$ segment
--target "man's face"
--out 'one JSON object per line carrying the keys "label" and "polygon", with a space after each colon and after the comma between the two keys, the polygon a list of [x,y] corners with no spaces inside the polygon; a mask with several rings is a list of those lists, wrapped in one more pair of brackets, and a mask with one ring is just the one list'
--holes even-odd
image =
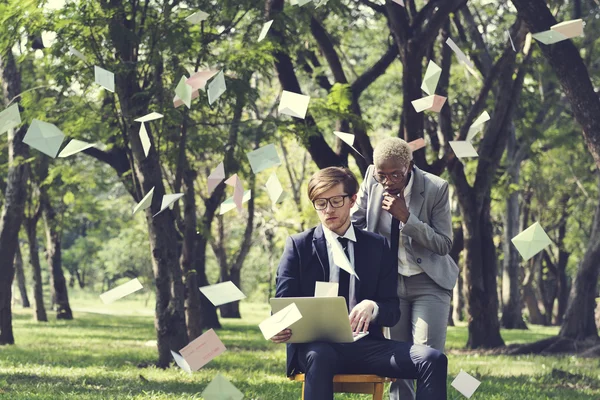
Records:
{"label": "man's face", "polygon": [[343,235],[347,229],[350,223],[350,211],[356,200],[356,194],[350,196],[345,191],[341,183],[321,194],[312,201],[320,220],[323,225],[332,231],[339,235]]}
{"label": "man's face", "polygon": [[409,164],[403,164],[390,159],[375,166],[374,175],[375,179],[381,184],[388,193],[395,195],[403,191],[409,180],[413,162],[411,160]]}

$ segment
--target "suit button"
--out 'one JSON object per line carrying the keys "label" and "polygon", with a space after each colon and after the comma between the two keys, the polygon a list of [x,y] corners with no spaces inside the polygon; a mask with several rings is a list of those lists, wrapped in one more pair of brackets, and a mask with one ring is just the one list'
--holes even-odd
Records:
{"label": "suit button", "polygon": [[417,261],[418,264],[420,264],[422,260],[420,259],[422,258],[418,258]]}

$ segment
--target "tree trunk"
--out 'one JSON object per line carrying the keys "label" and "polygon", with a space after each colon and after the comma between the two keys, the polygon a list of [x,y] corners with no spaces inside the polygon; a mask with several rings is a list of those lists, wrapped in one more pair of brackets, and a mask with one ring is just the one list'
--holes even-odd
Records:
{"label": "tree trunk", "polygon": [[[504,238],[503,242],[504,254],[504,259],[502,283],[502,294],[503,304],[501,324],[505,329],[528,329],[522,317],[522,306],[519,270],[520,264],[520,256],[511,241],[520,231],[519,192],[510,190],[506,202],[506,210],[504,224]],[[516,160],[516,154],[518,150],[514,126],[512,125],[507,147],[507,160],[514,160],[514,164],[510,165],[508,170],[509,176],[509,185],[519,185],[521,164],[520,160]]]}
{"label": "tree trunk", "polygon": [[[563,321],[564,315],[567,309],[569,294],[569,284],[566,270],[570,253],[564,250],[564,245],[559,246],[559,254],[557,268],[557,291],[558,289],[557,298],[558,302],[557,313],[554,323],[556,325],[561,325]],[[566,234],[566,222],[559,227],[559,237],[564,237]]]}
{"label": "tree trunk", "polygon": [[[222,318],[241,318],[241,314],[239,308],[239,301],[229,303],[219,306],[219,311]],[[222,277],[222,281],[231,280],[239,289],[241,286],[241,281],[240,277],[241,275],[241,271],[232,269],[226,277]]]}
{"label": "tree trunk", "polygon": [[529,314],[529,323],[538,325],[542,325],[544,322],[544,318],[539,308],[539,302],[533,286],[535,279],[536,272],[538,268],[537,264],[541,262],[540,256],[538,255],[528,262],[530,265],[526,272],[523,284],[523,298]]}
{"label": "tree trunk", "polygon": [[30,302],[27,293],[26,283],[25,278],[23,266],[23,261],[21,253],[20,246],[17,246],[16,251],[14,265],[15,263],[15,268],[18,285],[22,303],[23,308],[30,308]]}
{"label": "tree trunk", "polygon": [[50,280],[52,291],[52,303],[56,305],[56,315],[57,319],[72,320],[73,316],[68,297],[68,290],[62,266],[61,237],[56,212],[50,202],[46,189],[41,189],[40,199],[42,206],[42,212],[46,234],[46,255],[49,268]]}
{"label": "tree trunk", "polygon": [[[27,129],[25,125],[14,131],[9,129],[8,136],[8,154],[9,166],[6,178],[6,188],[0,221],[0,345],[14,344],[14,337],[12,327],[12,311],[11,306],[12,290],[11,286],[14,278],[14,263],[15,254],[18,244],[18,235],[24,214],[24,209],[27,193],[26,189],[27,173],[27,167],[25,161],[29,156],[28,148],[22,141]],[[3,100],[4,106],[8,104],[7,98],[12,99],[21,92],[21,80],[12,51],[9,46],[9,50],[4,54],[0,54],[0,84],[3,90]]]}
{"label": "tree trunk", "polygon": [[31,218],[25,218],[24,225],[26,231],[29,245],[29,261],[32,268],[34,285],[35,316],[38,322],[46,322],[48,321],[44,303],[43,292],[43,286],[40,262],[39,257],[39,250],[37,236],[37,223],[39,216],[39,212],[38,215]]}
{"label": "tree trunk", "polygon": [[464,248],[464,239],[462,226],[453,229],[453,244],[450,255],[455,262],[459,267],[459,273],[457,282],[453,289],[452,302],[452,321],[464,321],[464,305],[462,267],[460,261],[460,255]]}
{"label": "tree trunk", "polygon": [[559,335],[570,339],[581,340],[589,338],[596,340],[598,339],[598,331],[595,324],[594,311],[596,304],[595,300],[597,293],[597,286],[600,264],[598,261],[600,258],[600,203],[596,210],[593,223],[592,233],[589,239],[587,250],[581,263],[579,266],[575,280],[572,287],[569,304],[566,311]]}

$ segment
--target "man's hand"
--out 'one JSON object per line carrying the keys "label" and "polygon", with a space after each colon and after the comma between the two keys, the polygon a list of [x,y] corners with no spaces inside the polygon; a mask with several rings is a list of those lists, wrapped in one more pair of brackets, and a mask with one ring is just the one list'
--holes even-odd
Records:
{"label": "man's hand", "polygon": [[390,213],[394,217],[400,221],[406,223],[410,214],[404,196],[404,192],[403,190],[396,196],[395,196],[387,192],[383,193],[384,197],[382,203],[382,208]]}
{"label": "man's hand", "polygon": [[288,341],[291,337],[292,333],[291,329],[285,329],[280,332],[271,338],[270,340],[275,343],[284,343]]}
{"label": "man's hand", "polygon": [[375,306],[375,302],[371,300],[363,300],[353,308],[349,316],[351,325],[352,331],[356,333],[368,331],[369,325],[370,324]]}

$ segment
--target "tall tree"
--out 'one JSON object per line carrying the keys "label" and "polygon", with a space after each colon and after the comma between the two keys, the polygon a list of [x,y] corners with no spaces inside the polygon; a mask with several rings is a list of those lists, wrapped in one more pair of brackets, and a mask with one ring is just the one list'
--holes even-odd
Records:
{"label": "tall tree", "polygon": [[27,289],[24,271],[23,262],[20,246],[17,246],[14,263],[16,275],[21,301],[23,308],[30,308],[29,298],[27,294]]}

